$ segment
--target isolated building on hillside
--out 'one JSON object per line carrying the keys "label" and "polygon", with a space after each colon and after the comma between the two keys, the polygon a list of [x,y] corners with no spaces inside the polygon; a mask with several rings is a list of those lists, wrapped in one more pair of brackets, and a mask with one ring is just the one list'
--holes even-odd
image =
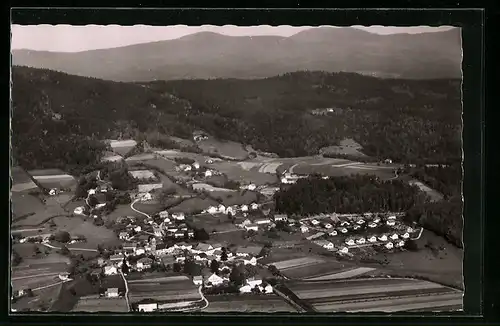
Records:
{"label": "isolated building on hillside", "polygon": [[158,309],[158,304],[156,303],[142,303],[144,304],[139,304],[138,307],[139,312],[152,312]]}

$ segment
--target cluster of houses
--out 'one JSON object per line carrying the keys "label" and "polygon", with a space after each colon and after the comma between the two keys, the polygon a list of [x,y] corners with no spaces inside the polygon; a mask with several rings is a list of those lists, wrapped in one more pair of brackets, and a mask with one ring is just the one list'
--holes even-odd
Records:
{"label": "cluster of houses", "polygon": [[[202,168],[198,162],[195,162],[191,164],[181,164],[176,167],[176,170],[179,171],[188,172],[195,171],[197,176],[199,177],[203,177],[208,178],[217,175],[221,175],[219,174],[221,173],[216,170],[211,169],[203,167]],[[206,164],[212,164],[214,160],[210,159],[206,159]]]}
{"label": "cluster of houses", "polygon": [[216,214],[230,214],[235,215],[235,214],[240,212],[244,214],[250,211],[255,211],[259,209],[260,205],[256,203],[250,203],[252,204],[248,204],[227,206],[220,204],[216,206],[211,206],[201,212],[203,213]]}
{"label": "cluster of houses", "polygon": [[[264,217],[258,218],[252,220],[246,219],[237,226],[244,229],[247,231],[258,231],[259,229],[272,227],[276,226],[276,222],[288,222],[288,217],[284,214],[275,214],[272,218],[268,217]],[[290,224],[295,224],[295,222],[290,222]]]}

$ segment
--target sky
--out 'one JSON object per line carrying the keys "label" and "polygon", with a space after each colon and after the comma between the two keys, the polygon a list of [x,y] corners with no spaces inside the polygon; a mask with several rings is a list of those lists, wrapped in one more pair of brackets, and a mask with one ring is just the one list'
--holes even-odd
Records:
{"label": "sky", "polygon": [[[89,50],[111,48],[143,43],[174,39],[198,32],[208,31],[230,36],[245,36],[274,35],[287,37],[312,27],[297,27],[285,25],[281,26],[271,26],[267,25],[242,27],[232,25],[216,26],[211,25],[195,26],[178,25],[172,26],[154,26],[138,25],[130,26],[108,25],[103,26],[95,25],[78,26],[64,25],[11,25],[11,49],[25,49],[58,52],[76,52]],[[404,27],[376,26],[352,26],[373,33],[381,34],[434,32],[451,29],[451,26],[432,27],[426,26]]]}

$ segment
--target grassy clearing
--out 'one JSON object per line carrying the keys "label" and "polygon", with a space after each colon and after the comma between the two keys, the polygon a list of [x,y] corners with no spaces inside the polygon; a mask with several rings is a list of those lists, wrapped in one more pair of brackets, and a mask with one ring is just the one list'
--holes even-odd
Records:
{"label": "grassy clearing", "polygon": [[34,291],[34,297],[24,297],[12,304],[12,308],[18,311],[28,311],[32,312],[41,310],[42,311],[47,311],[57,299],[60,291],[61,285],[57,285],[55,286],[49,287],[38,291]]}
{"label": "grassy clearing", "polygon": [[193,284],[189,279],[181,281],[175,282],[168,281],[164,282],[159,279],[156,282],[142,281],[133,282],[128,285],[129,289],[129,297],[132,302],[137,302],[146,299],[154,299],[159,301],[168,300],[177,300],[181,301],[186,300],[199,300],[200,298],[198,287]]}
{"label": "grassy clearing", "polygon": [[283,261],[278,261],[273,263],[274,266],[280,270],[290,269],[298,267],[306,266],[310,266],[324,262],[324,260],[318,257],[310,256],[306,257],[296,258],[292,259]]}
{"label": "grassy clearing", "polygon": [[339,142],[341,143],[337,146],[331,146],[320,149],[320,153],[323,154],[334,154],[347,155],[363,157],[367,156],[361,152],[362,148],[362,146],[352,139],[345,139]]}
{"label": "grassy clearing", "polygon": [[264,313],[287,312],[297,312],[296,310],[279,296],[272,294],[261,295],[249,294],[243,295],[219,295],[205,296],[209,302],[209,306],[201,312],[207,313],[234,312],[252,313],[253,312]]}
{"label": "grassy clearing", "polygon": [[204,199],[197,197],[196,198],[192,198],[185,200],[181,203],[179,205],[175,206],[171,209],[174,212],[183,212],[187,214],[190,214],[200,212],[206,209],[211,206],[219,204],[214,200],[209,198]]}
{"label": "grassy clearing", "polygon": [[57,230],[63,230],[68,232],[72,235],[84,235],[87,239],[87,244],[95,249],[98,244],[114,244],[119,243],[119,239],[118,239],[113,231],[108,229],[103,226],[95,226],[91,221],[85,221],[79,217],[68,218],[70,217],[57,217],[52,220],[57,226]]}
{"label": "grassy clearing", "polygon": [[[260,185],[273,184],[277,183],[278,179],[276,175],[267,173],[262,173],[258,171],[258,169],[247,170],[239,163],[229,162],[225,162],[214,162],[213,167],[222,173],[226,175],[228,179],[242,183],[252,183],[258,186]],[[241,162],[241,164],[247,164],[247,162]]]}
{"label": "grassy clearing", "polygon": [[[195,216],[191,218],[193,226],[197,228],[204,228],[208,233],[217,232],[221,232],[234,231],[239,229],[228,220],[227,216],[223,215],[218,216],[206,215],[198,215],[200,216]],[[239,236],[241,237],[241,233]]]}
{"label": "grassy clearing", "polygon": [[88,296],[80,298],[75,306],[71,311],[78,312],[128,312],[128,307],[125,298],[102,298],[97,295],[92,296]]}
{"label": "grassy clearing", "polygon": [[138,213],[131,209],[130,204],[125,204],[127,205],[117,205],[114,211],[107,215],[106,215],[105,219],[107,220],[116,221],[119,217],[126,216],[130,216],[139,217],[144,215]]}
{"label": "grassy clearing", "polygon": [[11,207],[14,221],[17,217],[21,217],[28,214],[33,213],[44,211],[46,207],[39,198],[29,194],[12,193],[11,200]]}
{"label": "grassy clearing", "polygon": [[204,153],[212,154],[216,154],[232,159],[239,160],[245,160],[248,154],[244,148],[242,144],[234,142],[228,141],[220,141],[211,137],[208,139],[197,142],[198,147],[202,149]]}

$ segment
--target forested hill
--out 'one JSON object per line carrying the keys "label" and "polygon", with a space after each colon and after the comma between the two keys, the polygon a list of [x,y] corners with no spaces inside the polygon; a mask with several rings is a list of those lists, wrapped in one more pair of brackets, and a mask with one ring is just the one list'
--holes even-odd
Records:
{"label": "forested hill", "polygon": [[[299,156],[316,154],[321,147],[334,144],[344,138],[351,137],[363,145],[366,155],[409,162],[444,162],[450,159],[461,160],[461,108],[459,80],[408,80],[380,79],[349,73],[299,72],[258,80],[237,80],[233,79],[156,82],[143,84],[121,83],[69,75],[53,71],[23,67],[13,67],[13,101],[12,134],[13,154],[21,165],[27,168],[86,164],[97,160],[102,149],[95,141],[99,139],[123,137],[135,137],[139,134],[154,131],[184,138],[192,136],[192,131],[201,129],[219,138],[250,144],[255,148],[285,156]],[[330,116],[313,116],[311,109],[334,107],[336,111]]]}
{"label": "forested hill", "polygon": [[462,55],[460,28],[456,28],[448,31],[416,34],[379,35],[353,28],[340,28],[322,27],[303,31],[289,37],[271,36],[255,36],[235,37],[206,32],[189,35],[178,39],[148,43],[109,49],[87,51],[75,53],[64,53],[24,50],[12,50],[12,59],[14,64],[55,70],[77,75],[94,77],[118,81],[141,81],[206,78],[263,78],[297,70],[318,70],[332,72],[344,71],[395,77],[424,79],[435,78],[460,78]]}

